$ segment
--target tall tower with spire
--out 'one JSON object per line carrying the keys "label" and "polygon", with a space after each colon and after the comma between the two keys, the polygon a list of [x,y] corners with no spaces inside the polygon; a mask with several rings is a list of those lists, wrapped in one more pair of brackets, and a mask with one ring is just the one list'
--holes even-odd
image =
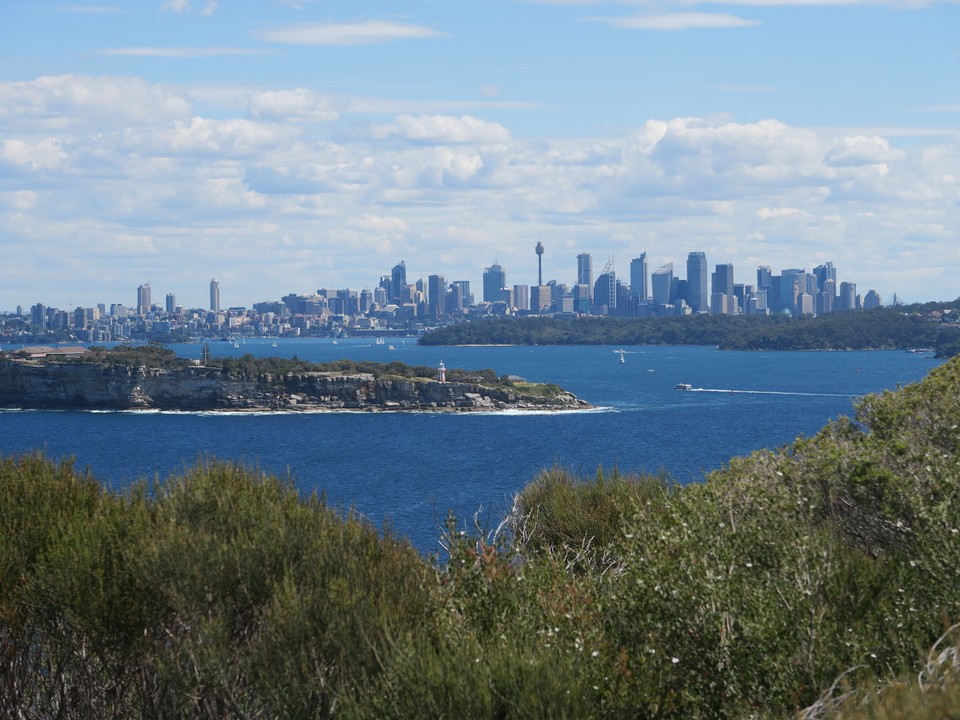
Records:
{"label": "tall tower with spire", "polygon": [[538,286],[543,286],[542,273],[542,258],[544,251],[544,247],[542,242],[538,241],[535,247],[535,251],[538,257]]}

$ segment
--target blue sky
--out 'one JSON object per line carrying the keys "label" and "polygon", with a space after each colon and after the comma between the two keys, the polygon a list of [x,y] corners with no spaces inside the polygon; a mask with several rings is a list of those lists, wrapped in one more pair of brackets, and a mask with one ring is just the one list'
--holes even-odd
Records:
{"label": "blue sky", "polygon": [[808,268],[833,260],[840,278],[906,301],[956,299],[960,293],[960,11],[957,2],[894,2],[746,0],[742,2],[554,0],[431,0],[399,2],[151,0],[97,4],[5,1],[0,8],[0,311],[40,302],[61,307],[135,302],[136,285],[150,280],[156,297],[174,291],[180,304],[202,306],[211,276],[220,278],[224,305],[242,305],[324,287],[371,287],[401,259],[412,279],[434,273],[479,284],[484,267],[499,259],[510,283],[535,283],[537,238],[545,244],[544,277],[574,283],[577,252],[591,252],[597,268],[609,261],[627,279],[630,259],[646,250],[652,268],[702,249],[711,264],[733,262],[737,282],[754,282],[756,265]]}

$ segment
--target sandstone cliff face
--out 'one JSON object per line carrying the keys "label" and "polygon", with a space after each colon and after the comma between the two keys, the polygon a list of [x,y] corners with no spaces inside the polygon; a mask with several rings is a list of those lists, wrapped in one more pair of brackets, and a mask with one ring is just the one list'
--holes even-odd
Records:
{"label": "sandstone cliff face", "polygon": [[334,375],[314,373],[264,377],[257,381],[246,381],[222,376],[216,369],[199,367],[170,370],[77,362],[59,363],[37,363],[6,360],[0,362],[0,407],[51,409],[96,409],[239,410],[298,410],[325,409],[420,410],[433,409],[490,410],[514,408],[533,409],[537,408],[572,409],[589,406],[568,392],[546,399],[465,383],[377,379],[371,375]]}

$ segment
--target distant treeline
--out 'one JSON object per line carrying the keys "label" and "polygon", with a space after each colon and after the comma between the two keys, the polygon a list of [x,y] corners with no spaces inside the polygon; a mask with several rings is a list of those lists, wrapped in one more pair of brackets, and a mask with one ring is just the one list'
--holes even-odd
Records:
{"label": "distant treeline", "polygon": [[[344,359],[322,363],[306,361],[298,358],[256,357],[247,353],[239,357],[209,357],[203,366],[231,379],[256,381],[268,376],[276,377],[317,372],[347,375],[367,374],[379,379],[436,379],[437,367],[415,366],[396,361],[384,363]],[[83,356],[51,357],[54,362],[92,362],[104,365],[117,364],[132,367],[144,367],[164,369],[179,369],[193,366],[190,360],[178,356],[176,352],[157,342],[144,345],[119,345],[110,349],[100,346],[93,346]],[[448,368],[445,375],[448,382],[459,382],[492,386],[513,385],[508,376],[499,376],[491,369],[471,370]]]}
{"label": "distant treeline", "polygon": [[637,318],[591,317],[560,318],[550,317],[503,317],[457,323],[426,333],[419,342],[426,345],[493,344],[540,345],[714,345],[726,350],[845,350],[919,348],[935,348],[941,356],[955,355],[960,348],[960,326],[934,321],[929,314],[897,307],[860,312],[837,312],[818,317],[694,315],[678,317],[645,317]]}

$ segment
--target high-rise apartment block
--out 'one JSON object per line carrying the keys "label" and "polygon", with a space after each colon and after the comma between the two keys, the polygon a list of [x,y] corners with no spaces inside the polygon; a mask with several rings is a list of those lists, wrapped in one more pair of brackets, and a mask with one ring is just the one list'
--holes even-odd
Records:
{"label": "high-rise apartment block", "polygon": [[152,307],[151,289],[149,282],[142,285],[138,286],[137,295],[137,312],[138,316],[144,316],[148,314]]}
{"label": "high-rise apartment block", "polygon": [[220,282],[215,278],[210,281],[210,301],[209,308],[211,312],[218,313],[220,310]]}

